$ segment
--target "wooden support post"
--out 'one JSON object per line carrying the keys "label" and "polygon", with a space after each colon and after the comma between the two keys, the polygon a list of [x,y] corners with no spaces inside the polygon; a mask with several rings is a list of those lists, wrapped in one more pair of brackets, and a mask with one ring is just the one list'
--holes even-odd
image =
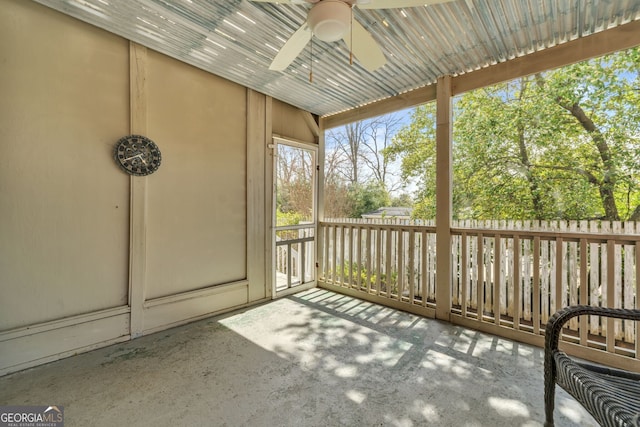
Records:
{"label": "wooden support post", "polygon": [[265,117],[264,121],[265,125],[264,134],[266,147],[265,148],[265,167],[264,182],[265,200],[264,204],[265,234],[265,281],[266,297],[271,298],[275,297],[277,284],[275,268],[276,253],[275,244],[275,226],[276,222],[274,204],[275,206],[275,184],[274,180],[275,158],[275,151],[273,147],[272,117],[273,105],[272,97],[265,97],[264,115]]}
{"label": "wooden support post", "polygon": [[[318,146],[317,157],[317,176],[315,185],[316,193],[316,207],[315,211],[316,217],[316,224],[323,222],[325,218],[324,208],[325,192],[324,186],[325,178],[325,148],[324,125],[324,120],[319,119],[316,138]],[[316,283],[323,275],[326,282],[327,271],[329,239],[328,231],[325,227],[324,240],[317,241],[324,236],[316,237],[316,270],[315,275]],[[309,127],[313,127],[314,119]],[[316,230],[321,230],[318,225]]]}
{"label": "wooden support post", "polygon": [[266,96],[248,88],[247,93],[247,207],[247,235],[246,239],[247,255],[247,280],[249,281],[248,300],[253,301],[264,299],[270,294],[266,272],[266,246],[268,241],[265,212],[266,197],[270,194],[265,185],[266,163],[266,147],[270,140],[266,133]]}
{"label": "wooden support post", "polygon": [[[130,180],[130,255],[129,282],[130,328],[130,334],[132,338],[142,336],[144,328],[144,309],[146,278],[146,233],[147,211],[147,177],[132,176]],[[130,59],[129,67],[130,79],[130,134],[136,134],[145,135],[147,131],[147,92],[146,88],[147,54],[146,48],[131,41],[129,45]]]}
{"label": "wooden support post", "polygon": [[437,110],[436,125],[436,240],[437,267],[436,272],[436,318],[449,321],[451,311],[451,242],[452,192],[452,107],[451,76],[445,76],[438,79],[436,93]]}

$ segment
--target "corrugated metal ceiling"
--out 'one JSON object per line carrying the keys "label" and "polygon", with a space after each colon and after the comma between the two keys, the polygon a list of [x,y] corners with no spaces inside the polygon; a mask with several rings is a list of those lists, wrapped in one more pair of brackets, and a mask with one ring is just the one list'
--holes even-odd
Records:
{"label": "corrugated metal ceiling", "polygon": [[[349,53],[343,42],[326,43],[315,39],[285,71],[269,71],[268,67],[280,47],[306,20],[309,5],[257,3],[246,0],[35,0],[45,5],[158,51],[316,114],[329,115],[412,90],[434,82],[439,76],[460,74],[530,53],[629,22],[640,18],[640,0],[456,0],[446,3],[402,9],[368,10],[354,9],[355,18],[370,31],[381,46],[387,59],[387,64],[374,72],[368,72],[356,62],[349,66]],[[314,83],[309,83],[309,70],[313,68]]]}

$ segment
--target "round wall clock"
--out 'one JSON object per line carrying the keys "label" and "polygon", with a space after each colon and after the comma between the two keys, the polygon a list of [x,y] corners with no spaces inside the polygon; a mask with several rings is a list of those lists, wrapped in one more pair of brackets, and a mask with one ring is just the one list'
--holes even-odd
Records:
{"label": "round wall clock", "polygon": [[142,176],[148,175],[154,172],[159,168],[161,161],[161,152],[155,143],[148,138],[138,135],[129,135],[120,139],[115,146],[114,155],[116,161],[123,170],[131,175]]}

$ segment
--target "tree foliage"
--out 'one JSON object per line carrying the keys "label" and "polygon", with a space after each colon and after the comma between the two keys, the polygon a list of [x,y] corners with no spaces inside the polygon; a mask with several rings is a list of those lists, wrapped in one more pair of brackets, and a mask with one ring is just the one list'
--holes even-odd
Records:
{"label": "tree foliage", "polygon": [[[453,147],[454,217],[481,219],[589,219],[600,218],[612,220],[640,219],[640,48],[625,51],[463,94],[454,102],[454,143]],[[416,180],[418,187],[414,216],[433,219],[435,211],[435,106],[431,104],[416,108],[409,123],[397,133],[393,144],[384,151],[387,156],[401,159],[402,178]]]}
{"label": "tree foliage", "polygon": [[390,192],[399,188],[400,182],[395,175],[396,168],[392,166],[393,160],[382,154],[384,149],[392,143],[393,137],[400,126],[401,118],[398,114],[390,114],[371,119],[352,123],[328,132],[326,138],[324,193],[325,197],[325,217],[331,218],[342,217],[359,218],[362,214],[390,204]]}
{"label": "tree foliage", "polygon": [[285,145],[278,145],[276,156],[276,217],[278,226],[297,224],[301,222],[310,222],[313,218],[313,190],[315,183],[313,179],[314,165],[312,154],[308,151]]}
{"label": "tree foliage", "polygon": [[350,210],[347,216],[354,218],[359,218],[362,214],[373,211],[381,207],[389,205],[390,197],[384,186],[376,182],[371,182],[362,186],[361,184],[351,186],[348,193],[350,202]]}
{"label": "tree foliage", "polygon": [[435,139],[436,112],[434,103],[430,103],[416,107],[411,114],[410,124],[401,128],[395,136],[392,144],[383,150],[383,155],[394,161],[400,160],[401,177],[404,182],[418,182],[414,197],[414,216],[425,218],[435,218],[435,193],[436,185],[435,162],[436,158]]}

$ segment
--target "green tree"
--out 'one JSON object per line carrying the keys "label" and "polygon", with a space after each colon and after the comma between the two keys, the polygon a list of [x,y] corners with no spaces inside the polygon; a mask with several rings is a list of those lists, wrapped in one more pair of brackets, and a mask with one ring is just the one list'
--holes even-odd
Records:
{"label": "green tree", "polygon": [[[460,218],[493,219],[640,219],[640,92],[640,50],[636,48],[604,57],[467,93],[456,99],[454,110],[453,172],[454,176],[454,216]],[[388,155],[401,157],[403,178],[417,178],[419,190],[417,216],[431,218],[435,216],[435,126],[433,104],[415,109],[411,123],[398,133]]]}
{"label": "green tree", "polygon": [[383,150],[392,143],[393,136],[399,127],[402,116],[395,114],[390,114],[357,122],[327,131],[325,158],[324,178],[325,218],[360,217],[361,214],[390,204],[389,194],[400,188],[395,169],[389,157],[382,155]]}
{"label": "green tree", "polygon": [[415,108],[411,114],[411,120],[409,124],[403,127],[395,134],[392,144],[383,150],[383,155],[393,161],[400,159],[401,178],[404,182],[416,182],[416,190],[413,216],[420,218],[435,218],[435,185],[436,181],[435,166],[436,153],[435,146],[435,111],[435,103],[428,103]]}
{"label": "green tree", "polygon": [[290,225],[291,218],[298,218],[299,220],[310,221],[313,215],[313,159],[310,152],[285,145],[279,145],[276,155],[276,204],[278,225]]}
{"label": "green tree", "polygon": [[387,206],[390,201],[389,195],[384,186],[376,182],[372,182],[362,185],[353,185],[349,188],[350,212],[349,216],[353,218],[360,218],[362,214],[373,211],[381,207]]}
{"label": "green tree", "polygon": [[597,195],[581,174],[571,173],[566,167],[580,162],[575,156],[584,147],[573,123],[565,118],[556,104],[542,94],[534,76],[464,94],[456,104],[454,163],[454,186],[457,197],[457,212],[466,212],[460,216],[478,219],[502,218],[521,219],[567,219],[590,218],[598,215]]}
{"label": "green tree", "polygon": [[390,206],[399,207],[413,207],[413,200],[410,194],[406,193],[402,193],[397,196],[392,197],[390,202]]}

